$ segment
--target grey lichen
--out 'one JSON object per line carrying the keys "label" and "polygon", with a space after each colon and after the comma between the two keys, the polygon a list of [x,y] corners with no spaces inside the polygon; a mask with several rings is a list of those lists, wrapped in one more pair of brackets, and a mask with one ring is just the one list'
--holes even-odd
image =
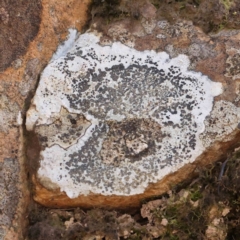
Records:
{"label": "grey lichen", "polygon": [[218,101],[214,106],[210,117],[208,117],[205,121],[205,130],[200,136],[205,147],[206,147],[210,146],[213,142],[217,141],[221,141],[225,142],[230,140],[231,138],[231,133],[235,131],[237,129],[239,121],[240,121],[240,108],[236,107],[233,103],[225,101]]}
{"label": "grey lichen", "polygon": [[[185,164],[194,161],[205,149],[199,136],[204,130],[204,119],[211,113],[214,97],[222,92],[221,84],[213,82],[208,78],[200,73],[188,71],[189,59],[184,54],[172,59],[164,52],[158,53],[151,51],[139,52],[118,42],[108,46],[99,45],[100,37],[92,33],[87,33],[80,36],[69,51],[65,51],[62,45],[59,56],[54,58],[43,72],[32,106],[28,112],[26,125],[28,130],[35,130],[43,141],[42,146],[40,167],[38,171],[38,177],[46,187],[57,186],[71,198],[77,197],[79,194],[98,193],[105,195],[130,195],[142,193],[150,182],[158,181],[168,174],[175,171]],[[72,118],[79,124],[79,129],[70,124]],[[68,41],[75,38],[77,32],[72,32]]]}

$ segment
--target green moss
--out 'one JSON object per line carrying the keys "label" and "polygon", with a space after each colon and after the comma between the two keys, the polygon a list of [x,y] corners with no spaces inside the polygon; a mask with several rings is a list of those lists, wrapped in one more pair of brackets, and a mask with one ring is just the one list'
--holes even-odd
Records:
{"label": "green moss", "polygon": [[197,189],[195,189],[191,190],[190,198],[192,201],[196,201],[202,198],[203,197],[201,192],[200,191],[198,187]]}
{"label": "green moss", "polygon": [[170,236],[170,240],[179,240],[179,237],[178,236],[170,235],[169,238]]}
{"label": "green moss", "polygon": [[226,25],[226,23],[222,23],[218,26],[218,30],[216,31],[220,31],[224,29]]}
{"label": "green moss", "polygon": [[149,234],[145,227],[143,226],[142,228],[138,229],[139,228],[134,228],[132,229],[132,233],[128,239],[131,240],[142,240],[145,235],[146,237],[150,235]]}
{"label": "green moss", "polygon": [[58,227],[63,228],[64,226],[63,221],[61,221],[60,217],[57,215],[53,215],[55,216],[51,216],[51,217],[48,221],[49,225],[53,227]]}
{"label": "green moss", "polygon": [[224,5],[227,10],[229,10],[231,7],[234,1],[230,0],[220,0],[220,2]]}

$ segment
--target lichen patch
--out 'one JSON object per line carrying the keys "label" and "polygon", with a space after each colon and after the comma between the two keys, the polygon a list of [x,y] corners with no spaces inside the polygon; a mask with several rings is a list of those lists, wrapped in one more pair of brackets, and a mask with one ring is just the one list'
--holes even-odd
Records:
{"label": "lichen patch", "polygon": [[226,101],[218,101],[214,106],[210,117],[208,117],[205,121],[205,130],[200,136],[205,147],[207,147],[211,145],[214,141],[220,141],[225,142],[230,140],[231,138],[230,134],[236,130],[240,121],[240,108],[236,107],[233,103]]}
{"label": "lichen patch", "polygon": [[[50,188],[57,186],[72,199],[81,194],[95,193],[105,195],[131,195],[143,193],[148,185],[158,181],[168,174],[177,170],[186,163],[193,162],[205,149],[199,135],[205,131],[204,121],[212,110],[214,97],[222,92],[222,84],[211,81],[207,76],[188,70],[189,60],[186,55],[180,55],[175,58],[170,59],[167,53],[163,52],[147,51],[141,52],[117,42],[102,47],[99,43],[100,35],[92,33],[81,34],[69,51],[52,60],[44,71],[30,109],[27,114],[26,126],[28,130],[35,130],[43,138],[51,139],[51,144],[42,149],[40,167],[38,171],[38,177],[45,187]],[[78,135],[67,127],[59,127],[59,134],[54,135],[57,131],[58,119],[62,119],[62,109],[66,109],[71,118],[79,118],[79,127],[83,124],[85,128],[77,129]],[[60,134],[70,137],[64,148],[56,139]],[[48,126],[45,131],[37,130],[44,126]],[[69,122],[68,118],[64,117],[62,122]],[[48,132],[47,128],[54,130]]]}
{"label": "lichen patch", "polygon": [[240,46],[239,41],[235,41],[231,39],[229,39],[231,40],[225,43],[226,52],[228,56],[226,60],[226,70],[224,75],[227,77],[231,78],[233,80],[239,80],[240,78],[240,52],[239,48]]}
{"label": "lichen patch", "polygon": [[84,135],[86,130],[91,124],[83,115],[69,113],[66,109],[62,108],[58,117],[52,124],[48,125],[41,125],[37,126],[35,130],[38,134],[39,140],[40,141],[43,148],[52,146],[55,144],[57,144],[63,148],[67,148],[72,145],[77,143],[77,140]]}
{"label": "lichen patch", "polygon": [[126,164],[126,161],[131,162],[137,161],[141,160],[148,155],[152,155],[158,151],[158,148],[155,143],[157,142],[160,143],[162,138],[164,137],[161,131],[161,128],[159,124],[153,121],[146,119],[131,119],[119,122],[115,121],[107,122],[109,129],[106,137],[103,142],[101,152],[100,150],[101,157],[103,162],[107,164],[113,164],[114,166],[118,166]]}

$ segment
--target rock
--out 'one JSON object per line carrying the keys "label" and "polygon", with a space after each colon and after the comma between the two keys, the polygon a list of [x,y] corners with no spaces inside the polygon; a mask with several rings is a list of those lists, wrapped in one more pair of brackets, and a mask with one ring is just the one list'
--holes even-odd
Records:
{"label": "rock", "polygon": [[147,229],[149,232],[153,237],[154,238],[158,238],[162,236],[166,233],[166,228],[160,225],[161,226],[153,226],[149,225],[148,224]]}
{"label": "rock", "polygon": [[153,210],[160,207],[161,205],[161,208],[163,204],[163,207],[165,203],[166,202],[160,199],[157,200],[151,201],[146,204],[143,204],[141,208],[141,216],[144,218],[148,218],[149,223],[152,224],[153,222],[154,216],[154,212]]}
{"label": "rock", "polygon": [[[221,240],[222,239],[226,239],[227,235],[227,225],[224,220],[223,216],[223,213],[222,208],[230,210],[228,209],[229,208],[223,205],[225,204],[219,204],[219,206],[212,206],[212,207],[209,211],[209,223],[207,228],[205,232],[205,235],[206,239],[213,240],[217,239]],[[227,215],[229,211],[225,214]]]}
{"label": "rock", "polygon": [[[227,151],[236,146],[239,135],[239,123],[240,91],[238,59],[239,55],[239,30],[222,31],[217,34],[205,34],[200,28],[196,27],[189,21],[182,21],[179,16],[189,19],[192,15],[196,24],[203,27],[205,32],[211,31],[211,24],[215,30],[228,19],[230,28],[239,27],[239,13],[235,11],[236,3],[232,2],[224,8],[224,3],[212,4],[213,0],[200,3],[198,10],[192,5],[187,4],[178,16],[172,4],[164,3],[154,6],[148,1],[143,0],[132,3],[125,1],[104,2],[94,3],[100,7],[92,11],[89,7],[90,0],[77,1],[73,0],[59,3],[53,0],[37,0],[28,4],[11,4],[4,2],[0,4],[1,50],[0,73],[0,186],[1,190],[0,209],[0,239],[24,239],[24,230],[27,223],[27,208],[30,204],[29,182],[32,178],[34,199],[45,206],[64,207],[72,207],[76,206],[91,207],[99,206],[111,208],[123,208],[139,206],[142,199],[168,191],[172,186],[193,175],[195,169],[224,157]],[[124,97],[134,101],[135,105],[128,104],[129,108],[123,110],[114,97],[109,103],[100,104],[104,99],[94,104],[102,110],[93,112],[94,119],[84,115],[94,106],[81,110],[72,106],[64,106],[53,116],[45,116],[36,123],[32,114],[27,123],[28,128],[34,130],[29,132],[25,128],[26,114],[38,84],[39,76],[43,72],[39,87],[43,86],[45,72],[58,61],[61,55],[66,55],[69,49],[62,47],[56,52],[57,46],[62,44],[70,28],[74,30],[66,46],[75,44],[88,20],[87,11],[92,13],[92,22],[88,34],[94,36],[87,39],[97,39],[94,44],[93,53],[119,46],[125,51],[121,60],[118,48],[115,53],[106,50],[108,56],[116,56],[120,62],[127,59],[125,53],[130,51],[136,66],[129,62],[122,62],[123,66],[113,69],[113,61],[109,60],[107,74],[116,73],[117,83],[122,84],[121,75],[131,74],[134,67],[139,81],[131,81],[130,75],[123,78],[128,92],[121,92],[116,84],[111,86],[110,99],[116,93],[121,102]],[[190,76],[197,80],[190,91],[195,101],[201,95],[209,98],[205,101],[207,105],[198,121],[194,119],[193,109],[189,110],[189,118],[183,115],[186,123],[196,123],[197,133],[184,138],[187,131],[191,132],[194,128],[182,127],[173,125],[180,119],[176,118],[166,121],[173,116],[156,109],[157,117],[149,109],[156,105],[159,109],[156,91],[163,92],[164,83],[157,84],[149,91],[151,84],[157,79],[161,70],[170,73],[169,64],[178,65],[182,60],[187,61],[179,67],[182,77]],[[86,189],[82,186],[83,181],[75,182],[70,187],[61,185],[53,179],[59,175],[61,169],[56,168],[52,175],[47,174],[50,169],[41,170],[46,162],[45,158],[39,159],[48,149],[59,147],[68,151],[82,139],[86,139],[85,134],[98,125],[102,124],[105,136],[100,136],[93,148],[96,149],[90,153],[86,147],[86,153],[92,154],[91,159],[96,158],[96,162],[86,161],[81,171],[86,183]],[[176,132],[185,144],[190,139],[192,145],[186,145],[190,152],[182,154],[183,148],[166,150],[166,143]],[[168,102],[164,106],[170,109],[174,104],[179,106],[190,101],[188,98],[184,99],[183,90],[178,97],[171,81],[167,79],[173,100],[166,96]],[[64,90],[62,85],[57,83],[58,93],[53,91],[56,97],[68,92],[70,97],[74,97],[71,87],[73,79],[69,75]],[[89,85],[85,72],[94,73],[95,67],[89,66],[81,71],[87,84],[78,85],[79,89],[87,91],[88,85],[94,89],[94,81]],[[106,87],[101,80],[108,79],[104,74],[93,75],[99,85],[95,87],[106,93]],[[53,230],[44,224],[40,228],[52,235],[62,234],[58,229]],[[102,56],[88,56],[92,63],[102,62]],[[143,55],[153,61],[146,63],[135,58]],[[91,172],[93,178],[87,179],[89,170],[98,170],[97,166],[106,171]],[[69,166],[77,165],[78,156],[72,155],[75,160]],[[124,169],[139,176],[124,175]],[[71,169],[72,175],[78,177],[78,170]],[[39,107],[46,98],[40,94]],[[89,52],[85,43],[79,47]],[[112,172],[117,173],[115,180],[111,180]],[[72,224],[72,228],[80,229],[78,224]],[[203,107],[201,98],[196,106]],[[125,119],[112,119],[123,115]],[[146,100],[140,109],[139,102]],[[182,8],[182,3],[176,3],[178,8]],[[98,178],[105,181],[93,183]],[[46,85],[50,84],[52,80],[48,78]],[[72,60],[66,60],[66,67]],[[118,150],[117,159],[113,157]],[[84,33],[79,38],[88,36]],[[80,52],[78,58],[84,57]],[[164,101],[163,95],[158,99]],[[209,6],[214,6],[214,12]],[[209,25],[209,15],[212,21]],[[64,162],[63,167],[69,167]]]}
{"label": "rock", "polygon": [[[240,31],[226,31],[213,35],[207,35],[188,21],[179,21],[173,24],[165,20],[155,19],[156,24],[149,32],[141,19],[130,27],[127,23],[128,19],[117,21],[102,29],[101,21],[93,22],[89,32],[80,35],[74,30],[69,29],[69,35],[64,45],[60,46],[43,72],[31,106],[27,113],[26,127],[34,141],[28,150],[35,153],[28,156],[31,162],[35,162],[37,169],[33,176],[35,187],[35,201],[49,207],[71,207],[76,206],[89,207],[125,208],[140,206],[140,200],[164,193],[172,186],[193,175],[196,168],[213,162],[226,155],[227,151],[236,146],[239,134],[240,110],[238,69],[235,67]],[[139,22],[145,30],[144,36]],[[139,28],[140,34],[135,33]]]}
{"label": "rock", "polygon": [[118,236],[121,237],[125,238],[125,239],[129,237],[133,231],[131,230],[138,227],[137,225],[138,225],[131,216],[132,215],[125,214],[123,215],[119,217],[118,217],[117,221],[119,225],[119,229]]}
{"label": "rock", "polygon": [[82,1],[70,1],[60,3],[52,0],[48,1],[36,1],[17,2],[13,4],[5,1],[0,3],[0,23],[1,33],[0,50],[1,54],[0,61],[0,192],[0,239],[19,240],[24,239],[25,231],[25,227],[27,224],[27,209],[30,203],[29,185],[27,177],[33,166],[27,163],[25,155],[25,145],[28,140],[24,135],[25,130],[24,123],[25,116],[36,87],[39,75],[56,50],[58,45],[65,37],[70,27],[74,27],[80,31],[88,20],[86,13],[89,5],[90,1],[86,0]]}

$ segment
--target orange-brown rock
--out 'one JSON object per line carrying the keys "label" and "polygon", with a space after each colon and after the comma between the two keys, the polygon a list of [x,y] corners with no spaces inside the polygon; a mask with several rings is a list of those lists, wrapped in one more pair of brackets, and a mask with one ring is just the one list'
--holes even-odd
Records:
{"label": "orange-brown rock", "polygon": [[0,211],[0,239],[18,240],[24,238],[24,233],[27,220],[27,209],[30,199],[28,184],[25,151],[25,141],[23,136],[24,128],[22,125],[24,116],[34,92],[40,73],[50,59],[57,46],[65,37],[70,27],[75,28],[80,32],[88,20],[87,13],[90,1],[86,0],[80,1],[71,0],[66,2],[46,1],[36,1],[31,1],[17,2],[13,4],[5,1],[0,3],[0,26],[1,30],[0,53],[0,125],[0,179],[1,183],[0,188],[1,192]]}

